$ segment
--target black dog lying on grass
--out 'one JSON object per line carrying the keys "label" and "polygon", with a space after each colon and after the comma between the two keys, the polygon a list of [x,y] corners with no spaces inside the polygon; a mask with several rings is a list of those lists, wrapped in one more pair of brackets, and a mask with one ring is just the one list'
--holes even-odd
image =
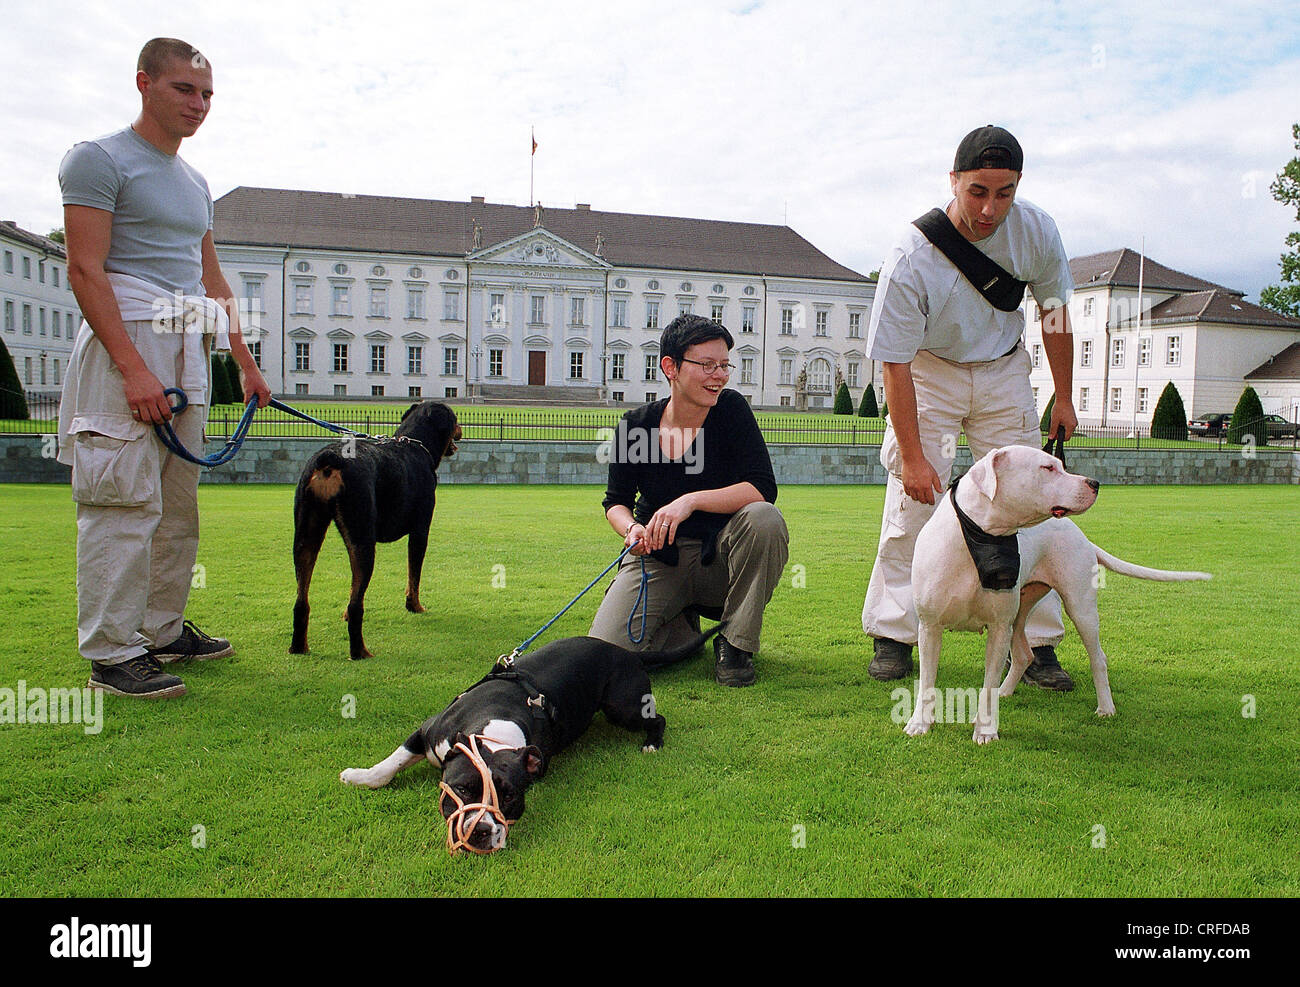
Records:
{"label": "black dog lying on grass", "polygon": [[551,758],[584,733],[598,710],[617,727],[644,732],[643,751],[656,751],[663,746],[666,721],[656,710],[647,671],[695,656],[702,644],[724,627],[720,623],[688,644],[669,651],[635,653],[591,636],[560,639],[517,658],[510,668],[497,668],[420,726],[391,755],[371,768],[348,768],[339,773],[341,782],[375,789],[387,785],[398,772],[425,759],[442,767],[440,809],[448,824],[448,849],[487,853],[504,847],[508,829],[524,813],[526,788],[543,775]]}
{"label": "black dog lying on grass", "polygon": [[453,410],[441,402],[425,401],[408,407],[392,439],[349,439],[329,445],[315,453],[303,469],[295,494],[293,551],[297,585],[290,653],[307,653],[308,591],[318,554],[331,521],[336,525],[348,551],[352,574],[351,592],[345,616],[349,634],[349,657],[354,660],[373,656],[363,641],[364,596],[374,569],[376,543],[408,538],[408,579],[405,608],[416,613],[425,611],[419,600],[420,579],[435,502],[436,470],[443,457],[454,455],[462,432]]}

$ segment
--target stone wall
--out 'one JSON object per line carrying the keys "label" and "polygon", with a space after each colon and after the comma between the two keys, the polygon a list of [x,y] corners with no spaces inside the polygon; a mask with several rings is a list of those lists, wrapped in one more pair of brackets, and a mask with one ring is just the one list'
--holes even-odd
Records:
{"label": "stone wall", "polygon": [[[1068,468],[1108,484],[1173,484],[1300,483],[1300,453],[1287,450],[1261,450],[1252,458],[1218,448],[1160,450],[1072,449],[1067,446]],[[591,442],[461,442],[458,453],[439,468],[440,483],[605,484],[607,467],[597,459],[598,444]],[[777,482],[791,484],[880,484],[886,482],[877,446],[770,445]],[[250,438],[234,461],[204,474],[205,483],[295,483],[304,462],[327,442],[317,438]],[[0,482],[68,482],[70,470],[52,459],[53,446],[43,435],[0,435]],[[971,465],[968,451],[961,449],[956,467],[962,471]],[[216,451],[220,444],[209,443],[208,452]]]}

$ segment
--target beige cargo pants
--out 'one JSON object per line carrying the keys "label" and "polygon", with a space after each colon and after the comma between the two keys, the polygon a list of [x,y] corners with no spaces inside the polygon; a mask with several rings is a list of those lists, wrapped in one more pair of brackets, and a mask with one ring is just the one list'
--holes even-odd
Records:
{"label": "beige cargo pants", "polygon": [[[101,343],[78,338],[63,399],[68,408],[59,460],[72,463],[72,496],[77,505],[77,578],[79,651],[84,658],[112,665],[143,654],[147,647],[166,646],[180,635],[197,555],[199,528],[197,497],[199,467],[167,452],[150,427],[134,420],[125,399],[121,377]],[[183,360],[180,336],[156,333],[150,321],[124,323],[147,365],[167,387],[180,380]],[[207,406],[193,404],[171,422],[182,444],[201,455]]]}

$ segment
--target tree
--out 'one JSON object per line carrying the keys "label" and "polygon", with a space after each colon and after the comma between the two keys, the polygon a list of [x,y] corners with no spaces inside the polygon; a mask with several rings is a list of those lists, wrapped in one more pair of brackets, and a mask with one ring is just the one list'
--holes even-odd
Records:
{"label": "tree", "polygon": [[219,354],[213,353],[211,357],[211,383],[209,399],[209,404],[214,407],[231,403],[233,399],[230,392],[229,379]]}
{"label": "tree", "polygon": [[0,419],[11,420],[28,420],[30,415],[23,389],[11,356],[4,341],[0,338]]}
{"label": "tree", "polygon": [[[1261,446],[1267,443],[1267,424],[1264,420],[1264,412],[1261,401],[1253,387],[1247,386],[1240,397],[1233,414],[1227,432],[1227,441],[1232,444],[1241,444],[1245,441],[1253,441],[1254,445]],[[1248,440],[1246,436],[1254,436]]]}
{"label": "tree", "polygon": [[[1286,249],[1280,257],[1281,283],[1267,286],[1260,293],[1260,306],[1291,317],[1300,317],[1300,231],[1292,231],[1285,238]],[[1270,192],[1276,201],[1294,208],[1296,221],[1300,223],[1300,155],[1289,161],[1270,185]],[[1292,133],[1296,149],[1300,152],[1300,124],[1293,124]]]}
{"label": "tree", "polygon": [[853,415],[853,406],[850,392],[846,383],[841,382],[836,394],[833,411],[837,415]]}
{"label": "tree", "polygon": [[858,412],[859,417],[875,418],[880,416],[873,385],[868,385],[863,394]]}
{"label": "tree", "polygon": [[65,232],[63,227],[55,228],[47,235],[49,239],[62,245],[66,245]]}
{"label": "tree", "polygon": [[888,417],[888,412],[887,397],[880,409],[880,417],[883,419]]}
{"label": "tree", "polygon": [[1153,414],[1151,428],[1151,437],[1157,439],[1167,439],[1183,441],[1187,439],[1187,420],[1182,399],[1174,383],[1170,381],[1161,393]]}

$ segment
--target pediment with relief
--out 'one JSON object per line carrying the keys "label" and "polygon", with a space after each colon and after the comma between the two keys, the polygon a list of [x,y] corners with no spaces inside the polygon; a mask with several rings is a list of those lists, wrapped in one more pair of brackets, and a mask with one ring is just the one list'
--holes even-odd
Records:
{"label": "pediment with relief", "polygon": [[611,265],[603,259],[580,248],[547,230],[539,228],[502,242],[471,252],[468,259],[481,263],[494,262],[505,264],[547,267],[573,267],[595,269],[608,269]]}

